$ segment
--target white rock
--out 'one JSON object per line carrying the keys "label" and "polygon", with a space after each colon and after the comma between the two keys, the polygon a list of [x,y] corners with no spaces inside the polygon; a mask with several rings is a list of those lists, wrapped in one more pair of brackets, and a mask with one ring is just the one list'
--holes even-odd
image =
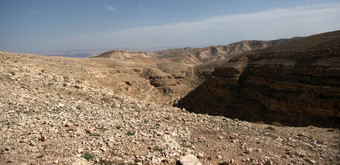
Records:
{"label": "white rock", "polygon": [[201,152],[200,151],[197,155],[198,158],[203,158],[204,156],[205,155]]}
{"label": "white rock", "polygon": [[64,104],[60,103],[59,102],[58,107],[62,108],[63,106],[64,108]]}
{"label": "white rock", "polygon": [[163,145],[165,145],[166,148],[170,150],[175,150],[180,149],[180,146],[177,142],[177,141],[172,138],[168,135],[163,135],[162,138],[165,142]]}
{"label": "white rock", "polygon": [[80,148],[76,151],[79,153],[82,153],[83,151],[84,150]]}
{"label": "white rock", "polygon": [[81,159],[77,159],[74,163],[73,161],[72,165],[88,165],[88,163],[86,159],[80,158]]}
{"label": "white rock", "polygon": [[198,158],[194,155],[190,154],[188,154],[179,158],[181,159],[179,160],[180,164],[185,165],[201,165],[201,163]]}

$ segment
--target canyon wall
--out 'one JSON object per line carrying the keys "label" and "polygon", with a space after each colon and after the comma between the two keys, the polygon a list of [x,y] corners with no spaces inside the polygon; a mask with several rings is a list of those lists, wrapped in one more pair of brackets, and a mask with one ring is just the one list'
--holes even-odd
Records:
{"label": "canyon wall", "polygon": [[180,106],[194,112],[225,116],[255,122],[262,121],[266,123],[279,122],[284,125],[303,126],[313,125],[327,127],[340,127],[339,121],[340,117],[340,31],[338,31],[302,38],[300,38],[281,44],[264,49],[250,52],[235,57],[222,67],[215,68],[214,75],[181,100]]}

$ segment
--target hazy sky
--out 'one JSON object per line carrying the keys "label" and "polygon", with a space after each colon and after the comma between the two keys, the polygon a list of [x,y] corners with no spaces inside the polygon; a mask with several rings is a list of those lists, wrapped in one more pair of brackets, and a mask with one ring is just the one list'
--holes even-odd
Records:
{"label": "hazy sky", "polygon": [[118,48],[122,47],[139,48],[186,46],[205,46],[218,44],[223,45],[242,40],[268,40],[282,38],[288,38],[296,36],[305,36],[340,29],[340,0],[335,0],[0,0],[0,50],[5,51],[25,52],[85,49]]}

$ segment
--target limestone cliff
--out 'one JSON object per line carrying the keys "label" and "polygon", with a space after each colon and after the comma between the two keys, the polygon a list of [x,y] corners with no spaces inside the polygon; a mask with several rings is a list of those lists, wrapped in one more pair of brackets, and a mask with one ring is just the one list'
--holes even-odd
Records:
{"label": "limestone cliff", "polygon": [[329,127],[339,127],[340,111],[340,31],[336,31],[294,40],[264,49],[254,51],[240,55],[232,59],[225,65],[221,67],[215,68],[212,78],[208,79],[196,89],[190,93],[180,102],[180,106],[185,108],[190,111],[220,115],[251,121],[262,121],[269,123],[276,121],[286,125],[302,126],[313,125]]}

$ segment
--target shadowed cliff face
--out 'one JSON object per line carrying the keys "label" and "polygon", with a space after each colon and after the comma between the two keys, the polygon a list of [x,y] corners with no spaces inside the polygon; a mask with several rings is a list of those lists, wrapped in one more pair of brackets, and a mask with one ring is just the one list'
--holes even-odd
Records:
{"label": "shadowed cliff face", "polygon": [[340,127],[339,121],[340,117],[340,31],[337,31],[304,38],[300,38],[295,40],[265,49],[255,51],[237,56],[221,67],[215,68],[212,78],[207,80],[197,88],[186,96],[180,103],[180,106],[194,112],[225,116],[254,122],[261,121],[268,123],[279,122],[285,125],[302,126],[314,125],[328,127]]}

